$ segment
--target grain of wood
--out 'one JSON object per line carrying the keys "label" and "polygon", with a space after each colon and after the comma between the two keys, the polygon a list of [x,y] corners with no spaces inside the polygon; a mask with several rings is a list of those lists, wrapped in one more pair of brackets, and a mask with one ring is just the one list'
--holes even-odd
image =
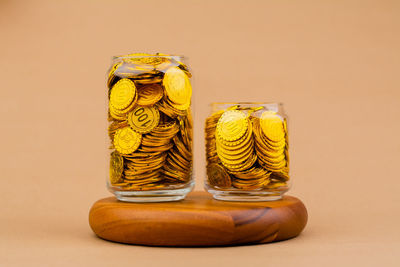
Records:
{"label": "grain of wood", "polygon": [[221,246],[266,243],[292,238],[300,234],[307,222],[307,211],[303,203],[297,198],[290,196],[285,196],[282,200],[270,202],[229,202],[214,200],[207,192],[192,192],[185,200],[177,202],[151,203],[132,203],[120,202],[114,197],[105,198],[94,203],[89,214],[89,224],[96,235],[103,239],[123,243],[154,246]]}

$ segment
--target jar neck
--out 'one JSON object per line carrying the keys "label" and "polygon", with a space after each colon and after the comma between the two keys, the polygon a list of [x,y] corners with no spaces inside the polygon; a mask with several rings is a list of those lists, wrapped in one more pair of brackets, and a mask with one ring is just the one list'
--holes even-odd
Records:
{"label": "jar neck", "polygon": [[133,53],[131,54],[121,55],[115,56],[111,59],[113,59],[113,62],[117,62],[135,60],[146,59],[146,58],[150,59],[151,58],[162,58],[172,60],[179,62],[183,62],[185,59],[185,57],[180,55],[172,55],[160,53],[151,54],[147,53]]}
{"label": "jar neck", "polygon": [[212,110],[215,111],[236,107],[240,109],[249,109],[260,108],[277,112],[283,110],[283,104],[281,103],[267,102],[214,102],[210,104]]}

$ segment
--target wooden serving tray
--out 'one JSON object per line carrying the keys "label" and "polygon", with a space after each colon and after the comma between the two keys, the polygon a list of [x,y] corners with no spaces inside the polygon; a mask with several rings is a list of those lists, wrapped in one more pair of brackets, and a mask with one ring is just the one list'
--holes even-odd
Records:
{"label": "wooden serving tray", "polygon": [[89,222],[92,229],[97,236],[103,239],[118,242],[131,244],[157,246],[177,246],[181,247],[206,246],[219,246],[267,243],[292,238],[300,234],[307,222],[307,210],[300,200],[291,196],[284,196],[281,200],[270,202],[230,202],[214,200],[211,195],[205,192],[191,192],[184,201],[156,203],[132,203],[120,202],[114,197],[105,198],[94,203],[89,214]]}

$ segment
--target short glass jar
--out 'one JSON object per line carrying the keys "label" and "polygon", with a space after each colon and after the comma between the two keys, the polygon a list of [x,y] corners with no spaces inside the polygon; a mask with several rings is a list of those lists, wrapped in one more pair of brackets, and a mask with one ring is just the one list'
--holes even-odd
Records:
{"label": "short glass jar", "polygon": [[191,108],[191,101],[192,89],[190,80],[191,74],[182,56],[176,56],[161,54],[144,54],[140,53],[114,57],[108,75],[108,118],[109,122],[108,133],[110,140],[110,172],[107,181],[107,187],[120,201],[137,202],[150,202],[173,201],[183,199],[192,188],[194,184],[192,174],[192,148],[193,126]]}
{"label": "short glass jar", "polygon": [[231,201],[268,201],[280,199],[289,188],[289,164],[287,119],[281,103],[263,103],[239,102],[237,103],[211,103],[211,115],[206,119],[205,130],[206,161],[207,179],[205,183],[206,190],[212,194],[215,199]]}

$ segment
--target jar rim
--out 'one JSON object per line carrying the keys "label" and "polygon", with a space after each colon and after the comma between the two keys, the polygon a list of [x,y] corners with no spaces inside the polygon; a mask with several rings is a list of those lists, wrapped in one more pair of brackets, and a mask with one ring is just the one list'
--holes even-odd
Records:
{"label": "jar rim", "polygon": [[255,102],[247,101],[242,101],[238,102],[212,102],[209,104],[210,106],[219,105],[253,105],[269,105],[273,104],[281,106],[283,106],[283,103],[281,102],[265,102],[253,101]]}
{"label": "jar rim", "polygon": [[158,57],[165,58],[173,58],[186,59],[186,57],[182,55],[172,54],[161,54],[161,55],[157,53],[153,54],[147,54],[143,53],[143,55],[136,55],[133,53],[131,54],[117,55],[112,57],[113,60],[120,59],[140,58],[154,58]]}

